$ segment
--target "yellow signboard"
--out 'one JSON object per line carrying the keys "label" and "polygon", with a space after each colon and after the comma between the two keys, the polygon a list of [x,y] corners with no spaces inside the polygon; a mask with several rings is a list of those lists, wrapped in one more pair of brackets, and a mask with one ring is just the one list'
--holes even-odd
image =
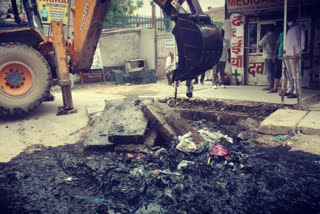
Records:
{"label": "yellow signboard", "polygon": [[38,0],[37,2],[38,8],[41,18],[43,24],[50,24],[52,20],[53,21],[63,21],[64,25],[68,23],[68,1],[71,1],[69,0]]}

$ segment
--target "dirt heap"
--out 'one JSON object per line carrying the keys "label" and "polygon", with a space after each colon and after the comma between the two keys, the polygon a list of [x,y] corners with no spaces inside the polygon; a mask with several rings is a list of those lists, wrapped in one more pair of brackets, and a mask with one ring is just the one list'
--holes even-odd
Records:
{"label": "dirt heap", "polygon": [[[265,148],[252,146],[252,138],[255,133],[247,133],[248,141],[243,141],[238,138],[239,131],[236,127],[219,125],[209,122],[200,121],[194,122],[194,126],[198,129],[206,128],[211,131],[219,131],[233,138],[233,145],[223,137],[218,142],[229,150],[231,159],[230,163],[221,157],[215,158],[209,154],[209,149],[206,145],[196,153],[189,154],[178,151],[175,147],[177,140],[173,142],[171,148],[154,151],[154,153],[146,155],[140,154],[113,153],[97,154],[84,154],[82,143],[55,148],[38,147],[20,154],[0,170],[4,176],[0,185],[0,213],[101,213],[182,213],[313,213],[320,213],[320,156],[298,151],[291,151],[286,147]],[[191,161],[186,166],[176,169],[182,161]]]}

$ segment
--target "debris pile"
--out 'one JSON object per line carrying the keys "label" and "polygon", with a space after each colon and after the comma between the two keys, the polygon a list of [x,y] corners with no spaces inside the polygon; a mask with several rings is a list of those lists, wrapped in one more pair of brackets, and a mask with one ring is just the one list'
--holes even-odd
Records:
{"label": "debris pile", "polygon": [[170,144],[175,136],[183,135],[190,133],[191,140],[195,143],[201,143],[203,139],[200,134],[193,129],[192,125],[181,118],[179,114],[165,104],[154,101],[150,99],[143,100],[127,98],[129,99],[117,100],[112,100],[107,102],[105,109],[101,116],[98,118],[85,142],[85,147],[86,151],[98,151],[102,150],[122,152],[135,152],[150,153],[152,148],[157,146],[157,142],[161,142],[162,146],[170,147]]}
{"label": "debris pile", "polygon": [[[129,213],[145,214],[170,213],[180,214],[191,213],[290,213],[320,213],[320,156],[297,151],[291,151],[286,147],[281,146],[274,148],[257,148],[237,137],[240,131],[237,127],[225,126],[204,121],[196,121],[192,126],[201,133],[206,133],[204,144],[197,144],[197,151],[191,152],[178,150],[177,146],[191,134],[174,138],[168,148],[155,147],[150,153],[107,152],[103,155],[94,153],[89,155],[82,152],[82,144],[71,145],[55,148],[40,147],[33,152],[24,152],[10,162],[2,171],[7,180],[0,185],[1,198],[1,213],[108,213],[112,214]],[[9,202],[6,207],[4,201]]]}

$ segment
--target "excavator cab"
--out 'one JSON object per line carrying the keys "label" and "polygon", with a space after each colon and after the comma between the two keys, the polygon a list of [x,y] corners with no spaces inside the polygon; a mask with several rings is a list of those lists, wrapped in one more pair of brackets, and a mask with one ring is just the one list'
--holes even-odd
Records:
{"label": "excavator cab", "polygon": [[191,80],[201,74],[205,73],[207,70],[212,68],[219,60],[222,54],[223,44],[223,38],[221,37],[220,30],[211,22],[210,17],[206,14],[204,14],[198,0],[186,0],[191,12],[187,12],[182,6],[185,0],[154,0],[175,23],[175,26],[173,30],[177,45],[179,58],[177,69],[174,71],[172,79],[174,81],[178,81]]}

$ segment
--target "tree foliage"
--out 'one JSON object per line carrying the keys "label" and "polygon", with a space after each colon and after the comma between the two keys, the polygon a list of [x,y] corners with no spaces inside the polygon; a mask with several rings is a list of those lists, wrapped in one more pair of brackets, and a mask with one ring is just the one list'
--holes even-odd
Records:
{"label": "tree foliage", "polygon": [[133,15],[134,12],[137,8],[142,7],[143,4],[143,0],[112,0],[111,3],[108,14],[109,13],[111,15],[115,14],[118,15]]}

